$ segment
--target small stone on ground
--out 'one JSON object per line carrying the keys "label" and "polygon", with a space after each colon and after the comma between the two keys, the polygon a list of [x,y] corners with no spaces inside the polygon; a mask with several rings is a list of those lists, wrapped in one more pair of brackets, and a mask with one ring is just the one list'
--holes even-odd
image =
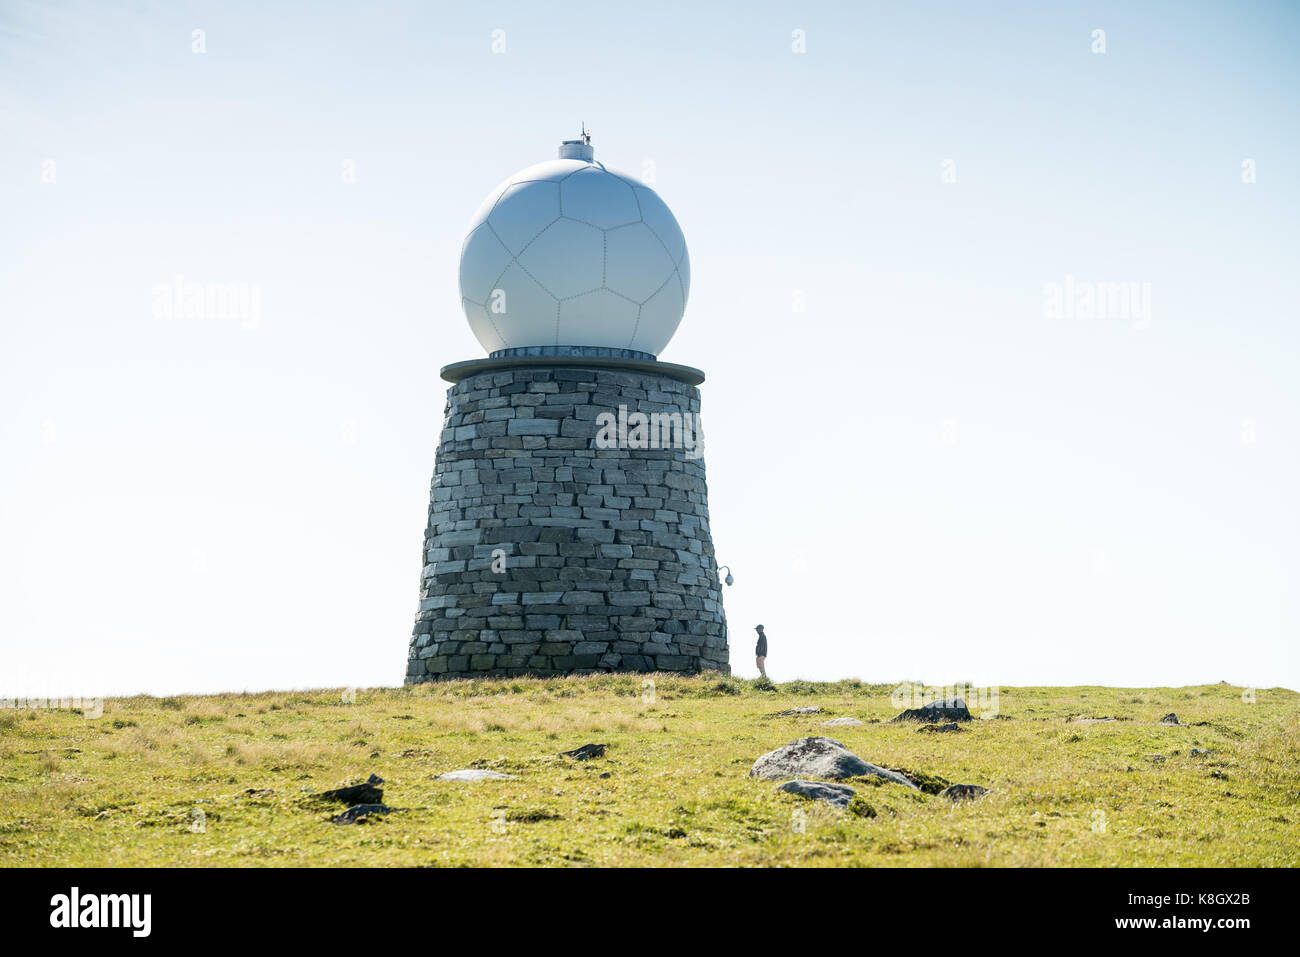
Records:
{"label": "small stone on ground", "polygon": [[938,796],[946,797],[955,802],[963,800],[975,800],[989,793],[989,789],[982,786],[970,784],[953,784],[941,791]]}
{"label": "small stone on ground", "polygon": [[322,799],[339,801],[349,805],[378,805],[382,803],[383,795],[383,779],[372,773],[365,783],[327,791],[320,794]]}
{"label": "small stone on ground", "polygon": [[854,789],[846,785],[800,779],[796,779],[779,785],[777,790],[798,795],[811,800],[821,800],[840,808],[847,807],[856,793]]}
{"label": "small stone on ground", "polygon": [[865,761],[847,749],[841,742],[825,737],[805,737],[760,756],[751,768],[750,776],[772,780],[787,778],[816,778],[836,780],[860,776],[875,776],[916,790],[916,785],[901,774]]}
{"label": "small stone on ground", "polygon": [[891,720],[896,721],[912,720],[932,723],[973,720],[965,702],[962,698],[954,698],[945,700],[936,700],[928,703],[919,708],[906,710]]}
{"label": "small stone on ground", "polygon": [[366,803],[352,806],[332,819],[333,823],[340,825],[344,825],[362,822],[370,815],[384,815],[396,810],[381,803]]}
{"label": "small stone on ground", "polygon": [[438,775],[433,779],[444,781],[469,781],[492,780],[514,780],[516,776],[486,769],[462,769],[443,773]]}
{"label": "small stone on ground", "polygon": [[588,743],[578,748],[569,751],[561,752],[561,756],[570,757],[576,760],[588,760],[592,758],[600,757],[604,756],[607,745],[601,744]]}

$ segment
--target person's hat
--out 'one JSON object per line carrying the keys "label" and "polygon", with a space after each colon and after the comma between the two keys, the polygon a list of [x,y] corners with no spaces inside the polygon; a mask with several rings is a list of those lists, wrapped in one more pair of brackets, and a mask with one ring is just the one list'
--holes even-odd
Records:
{"label": "person's hat", "polygon": [[763,630],[764,626],[761,624],[755,626],[756,630]]}

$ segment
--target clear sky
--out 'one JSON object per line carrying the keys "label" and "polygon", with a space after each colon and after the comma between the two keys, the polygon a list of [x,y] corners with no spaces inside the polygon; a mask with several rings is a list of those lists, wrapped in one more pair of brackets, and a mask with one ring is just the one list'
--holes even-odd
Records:
{"label": "clear sky", "polygon": [[[1300,333],[1297,322],[1300,203],[1300,6],[1282,3],[747,3],[713,4],[4,4],[0,9],[0,693],[81,695],[399,684],[416,606],[428,488],[445,399],[440,366],[482,354],[460,311],[455,270],[464,226],[487,191],[515,170],[547,158],[586,121],[600,161],[655,181],[690,245],[693,284],[684,323],[662,358],[701,367],[714,543],[737,580],[725,593],[735,672],[753,676],[752,624],[767,625],[772,676],[942,683],[1169,685],[1209,682],[1300,688]],[[180,282],[243,285],[252,320],[167,318],[157,290]],[[1090,314],[1086,297],[1104,284],[1131,284],[1135,295],[1121,316]]]}

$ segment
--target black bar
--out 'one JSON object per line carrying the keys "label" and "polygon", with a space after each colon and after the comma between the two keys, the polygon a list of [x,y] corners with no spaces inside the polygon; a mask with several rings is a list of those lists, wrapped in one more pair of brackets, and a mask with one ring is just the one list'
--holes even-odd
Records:
{"label": "black bar", "polygon": [[[949,870],[896,869],[828,870],[632,870],[298,869],[12,869],[0,873],[0,913],[8,944],[31,938],[54,942],[62,938],[199,943],[205,946],[287,943],[297,945],[396,942],[397,936],[449,940],[459,929],[504,942],[524,933],[548,935],[565,927],[677,934],[692,926],[730,936],[743,929],[752,943],[769,940],[763,928],[791,930],[808,941],[854,940],[854,927],[919,946],[1023,941],[1020,931],[1045,927],[1070,942],[1120,938],[1185,943],[1200,938],[1223,946],[1274,939],[1289,930],[1297,879],[1293,870],[1161,869],[1137,870]],[[149,895],[148,935],[136,936],[129,917],[143,930],[143,909],[126,911],[118,928],[52,927],[58,894],[70,899],[74,886],[84,909],[86,897],[102,895]],[[1155,921],[1149,926],[1120,925],[1133,921]]]}

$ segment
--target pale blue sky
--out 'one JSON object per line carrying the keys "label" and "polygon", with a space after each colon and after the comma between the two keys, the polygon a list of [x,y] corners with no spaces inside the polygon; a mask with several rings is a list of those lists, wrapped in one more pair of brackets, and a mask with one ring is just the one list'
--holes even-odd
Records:
{"label": "pale blue sky", "polygon": [[[773,677],[1033,683],[1179,684],[1216,681],[1299,688],[1300,333],[1297,328],[1300,11],[1288,4],[759,4],[228,4],[4,4],[0,28],[0,692],[96,694],[399,683],[416,603],[428,482],[444,404],[440,366],[482,354],[459,311],[455,269],[464,226],[484,195],[514,170],[545,159],[586,120],[600,160],[639,176],[648,161],[690,244],[693,284],[684,324],[662,357],[702,368],[714,544],[737,578],[725,596],[737,674],[753,675],[752,623],[768,625]],[[155,319],[152,290],[181,276],[189,282],[250,284],[262,295],[259,323]],[[1150,284],[1148,319],[1059,319],[1044,315],[1044,285],[1074,282]],[[1091,53],[1093,29],[1106,30],[1106,53]],[[806,30],[807,53],[791,52],[794,29]],[[192,30],[205,30],[206,53],[192,53]]]}

